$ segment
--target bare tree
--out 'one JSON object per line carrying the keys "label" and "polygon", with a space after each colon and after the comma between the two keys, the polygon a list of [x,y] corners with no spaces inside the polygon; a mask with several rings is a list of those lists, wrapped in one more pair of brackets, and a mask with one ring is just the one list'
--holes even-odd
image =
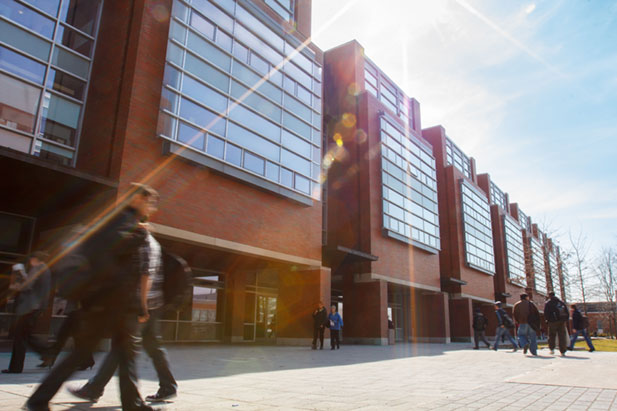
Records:
{"label": "bare tree", "polygon": [[568,263],[570,269],[568,271],[572,276],[572,281],[578,286],[582,299],[584,312],[587,316],[586,296],[587,298],[586,282],[590,281],[590,268],[587,263],[587,257],[589,250],[589,245],[586,236],[580,231],[577,235],[573,235],[572,231],[569,231],[568,238],[569,236],[570,250],[566,255]]}
{"label": "bare tree", "polygon": [[616,293],[617,281],[617,252],[611,248],[603,248],[599,257],[598,263],[596,267],[597,274],[602,294],[602,300],[606,301],[609,320],[611,330],[609,334],[613,336],[617,336],[617,306],[616,301],[617,297]]}

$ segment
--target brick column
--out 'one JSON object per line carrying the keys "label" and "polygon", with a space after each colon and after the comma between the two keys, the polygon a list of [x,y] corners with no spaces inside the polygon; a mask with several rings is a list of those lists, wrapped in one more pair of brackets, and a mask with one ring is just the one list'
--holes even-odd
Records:
{"label": "brick column", "polygon": [[228,273],[226,282],[225,293],[225,313],[224,336],[224,341],[234,343],[244,341],[244,324],[246,288],[246,273],[242,271]]}
{"label": "brick column", "polygon": [[277,344],[292,345],[303,345],[310,346],[312,340],[313,326],[312,314],[321,300],[329,311],[330,301],[331,274],[329,268],[321,267],[320,269],[301,271],[279,271],[279,293],[277,303]]}
{"label": "brick column", "polygon": [[381,280],[371,281],[359,281],[354,282],[354,276],[348,276],[344,282],[343,298],[344,324],[343,335],[345,343],[384,345],[388,345],[387,298],[387,283]]}
{"label": "brick column", "polygon": [[454,342],[470,342],[473,336],[472,321],[472,300],[468,298],[461,298],[457,299],[453,299],[449,300],[451,340]]}
{"label": "brick column", "polygon": [[417,332],[416,340],[420,342],[451,343],[450,316],[449,304],[447,293],[438,293],[434,294],[422,295],[418,302],[419,304],[418,310],[422,312],[423,317],[422,326]]}

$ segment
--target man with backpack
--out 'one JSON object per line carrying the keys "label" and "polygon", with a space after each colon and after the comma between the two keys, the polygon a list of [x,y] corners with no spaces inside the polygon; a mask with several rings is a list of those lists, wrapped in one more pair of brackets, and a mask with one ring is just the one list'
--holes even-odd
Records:
{"label": "man with backpack", "polygon": [[561,300],[557,298],[554,292],[549,292],[549,299],[546,303],[544,309],[545,318],[548,325],[548,343],[551,354],[554,354],[555,344],[555,337],[557,336],[559,340],[559,349],[562,357],[565,356],[568,347],[566,325],[569,319],[569,313],[566,305]]}
{"label": "man with backpack", "polygon": [[513,313],[514,319],[518,325],[518,333],[519,343],[523,350],[525,355],[529,349],[532,355],[537,356],[537,332],[540,328],[540,316],[537,307],[528,298],[528,294],[520,294],[520,300],[513,306]]}
{"label": "man with backpack", "polygon": [[510,330],[514,328],[514,324],[512,320],[501,306],[503,304],[499,301],[495,301],[495,309],[498,325],[496,332],[496,337],[494,346],[494,350],[497,351],[498,349],[500,339],[505,336],[509,339],[513,346],[512,352],[516,352],[518,349],[517,343],[511,335]]}
{"label": "man with backpack", "polygon": [[139,224],[146,219],[157,205],[158,193],[148,186],[136,184],[132,186],[125,202],[113,211],[109,218],[102,219],[100,226],[94,225],[84,240],[81,251],[89,268],[83,272],[87,280],[81,282],[82,286],[79,298],[83,305],[83,312],[78,331],[82,343],[54,367],[28,400],[24,408],[30,410],[49,410],[48,404],[61,386],[84,360],[92,353],[102,338],[111,334],[112,344],[119,352],[119,373],[120,393],[123,410],[140,411],[153,410],[142,400],[137,387],[138,380],[135,363],[137,352],[135,344],[141,307],[141,303],[138,294],[140,275],[138,268],[134,262],[139,249],[146,242],[147,231]]}
{"label": "man with backpack", "polygon": [[589,320],[587,316],[583,316],[574,303],[571,305],[572,313],[572,333],[573,331],[568,349],[573,350],[578,337],[578,336],[582,334],[589,348],[589,352],[596,351],[590,338],[587,330],[589,326]]}
{"label": "man with backpack", "polygon": [[488,324],[488,320],[483,314],[479,308],[475,308],[472,326],[474,330],[474,340],[475,344],[474,349],[477,350],[479,349],[479,342],[481,341],[485,344],[487,348],[491,348],[490,344],[487,339],[485,333],[486,328]]}

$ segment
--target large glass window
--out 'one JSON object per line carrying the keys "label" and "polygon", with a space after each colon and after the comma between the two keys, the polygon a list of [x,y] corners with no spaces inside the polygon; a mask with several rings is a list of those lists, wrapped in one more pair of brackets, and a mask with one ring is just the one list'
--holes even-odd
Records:
{"label": "large glass window", "polygon": [[[17,130],[30,135],[30,144],[20,144],[21,149],[37,156],[67,165],[74,164],[75,150],[78,143],[79,129],[92,61],[101,0],[0,0],[0,76],[2,95],[0,127]],[[21,142],[26,137],[13,135],[9,130],[2,130],[5,140],[10,135]]]}
{"label": "large glass window", "polygon": [[365,58],[365,68],[364,72],[365,80],[365,90],[369,92],[379,99],[392,113],[402,119],[409,127],[413,128],[413,120],[411,114],[411,100],[380,70],[371,62]]}
{"label": "large glass window", "polygon": [[527,283],[526,280],[525,261],[523,240],[521,228],[515,220],[505,214],[503,220],[505,240],[505,247],[507,263],[507,273],[510,281],[521,286],[525,287]]}
{"label": "large glass window", "polygon": [[[260,12],[232,2],[224,3],[206,0],[193,1],[191,7],[179,0],[174,0],[171,21],[159,127],[160,136],[179,142],[208,156],[235,166],[308,196],[319,198],[319,174],[321,145],[321,69],[317,64],[314,53],[302,49],[294,56],[299,41],[279,27],[274,27],[269,19]],[[204,138],[186,140],[186,133],[179,135],[188,125],[177,128],[173,126],[177,120],[183,120],[200,127]],[[277,0],[276,5],[293,7],[292,1]],[[283,61],[287,56],[291,59],[283,65]],[[181,101],[177,111],[176,101]],[[205,110],[202,105],[214,111]]]}
{"label": "large glass window", "polygon": [[536,291],[546,295],[548,291],[547,287],[545,265],[544,255],[544,251],[542,246],[540,242],[534,238],[531,238],[530,242],[532,259],[532,265]]}
{"label": "large glass window", "polygon": [[558,298],[562,298],[561,286],[558,267],[557,258],[554,250],[548,254],[549,267],[551,280],[553,288],[553,293],[554,291]]}
{"label": "large glass window", "polygon": [[491,180],[490,187],[490,192],[491,204],[495,204],[502,208],[504,211],[507,210],[507,205],[506,196],[504,192],[495,184]]}
{"label": "large glass window", "polygon": [[294,12],[293,13],[294,4],[294,0],[265,0],[265,3],[280,16],[284,19],[288,21],[293,20]]}
{"label": "large glass window", "polygon": [[446,160],[448,165],[453,165],[468,178],[471,178],[471,163],[469,157],[466,156],[461,149],[457,146],[448,138],[446,140]]}
{"label": "large glass window", "polygon": [[385,230],[406,238],[410,243],[418,243],[438,251],[440,247],[436,183],[435,161],[432,155],[432,149],[413,136],[403,131],[395,121],[382,116],[381,121],[383,205],[383,226]]}
{"label": "large glass window", "polygon": [[478,190],[465,180],[461,179],[461,194],[463,214],[466,262],[469,266],[490,274],[495,274],[495,265],[493,243],[491,217],[489,205],[486,197],[480,194]]}
{"label": "large glass window", "polygon": [[528,216],[519,209],[519,221],[523,229],[527,231],[530,231],[531,227],[530,226],[530,222]]}

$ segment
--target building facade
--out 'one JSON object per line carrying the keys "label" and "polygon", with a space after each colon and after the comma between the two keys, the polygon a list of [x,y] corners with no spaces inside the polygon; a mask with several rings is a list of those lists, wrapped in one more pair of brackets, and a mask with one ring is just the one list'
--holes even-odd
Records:
{"label": "building facade", "polygon": [[[46,231],[59,238],[80,223],[87,223],[95,212],[121,199],[132,181],[150,184],[161,194],[160,211],[154,219],[155,235],[164,246],[187,259],[195,274],[193,302],[177,312],[168,313],[163,322],[164,339],[180,341],[211,341],[307,344],[312,336],[311,313],[319,301],[330,303],[330,271],[321,265],[321,193],[319,181],[321,157],[322,52],[310,42],[310,0],[223,1],[140,0],[118,1],[54,0],[46,2],[9,1],[0,6],[1,39],[0,78],[4,88],[0,125],[3,168],[27,169],[32,182],[2,182],[15,196],[3,200],[0,210],[15,228],[16,244],[3,244],[3,257],[43,247]],[[58,181],[31,194],[35,181],[47,181],[59,175]],[[45,210],[31,199],[54,199]]]}
{"label": "building facade", "polygon": [[327,51],[324,58],[325,82],[324,137],[326,181],[325,186],[326,206],[324,228],[324,259],[332,271],[333,301],[342,302],[345,314],[344,341],[384,344],[387,340],[389,318],[398,341],[449,341],[447,297],[441,290],[439,271],[439,251],[441,247],[439,228],[435,158],[431,147],[422,136],[419,105],[417,101],[406,96],[396,84],[366,56],[361,45],[353,41]]}

